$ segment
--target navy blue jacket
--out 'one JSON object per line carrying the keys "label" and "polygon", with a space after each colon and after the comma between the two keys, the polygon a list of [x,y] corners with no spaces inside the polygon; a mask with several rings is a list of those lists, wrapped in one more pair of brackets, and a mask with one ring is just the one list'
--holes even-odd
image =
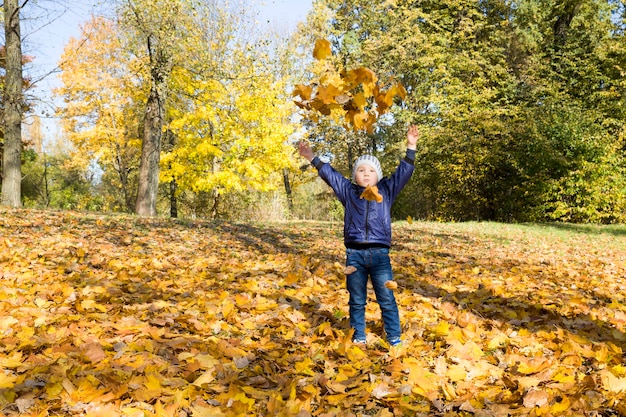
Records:
{"label": "navy blue jacket", "polygon": [[389,177],[385,177],[379,181],[377,185],[379,193],[383,196],[383,201],[379,203],[359,198],[365,188],[353,183],[336,170],[328,163],[324,163],[316,157],[311,162],[317,168],[319,176],[331,187],[339,200],[345,208],[344,217],[344,242],[347,247],[363,244],[391,247],[391,219],[390,208],[402,189],[410,179],[414,170],[415,151],[408,150],[406,157],[402,160],[394,173]]}

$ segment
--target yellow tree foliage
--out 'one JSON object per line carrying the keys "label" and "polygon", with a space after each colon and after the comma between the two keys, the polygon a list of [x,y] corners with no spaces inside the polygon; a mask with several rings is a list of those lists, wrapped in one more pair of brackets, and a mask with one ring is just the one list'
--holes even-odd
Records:
{"label": "yellow tree foliage", "polygon": [[[276,188],[282,179],[282,169],[293,164],[293,152],[287,143],[296,126],[290,121],[295,109],[287,93],[290,74],[286,71],[285,50],[269,38],[251,42],[241,28],[251,28],[242,9],[222,9],[207,3],[205,8],[198,7],[184,21],[187,37],[172,51],[174,63],[167,85],[168,90],[163,129],[168,131],[168,140],[160,155],[160,182],[176,181],[178,192],[240,191],[250,189],[263,191]],[[144,106],[149,90],[147,56],[141,52],[135,38],[129,35],[122,27],[104,19],[95,19],[85,27],[82,38],[71,42],[63,59],[62,87],[56,92],[66,100],[66,107],[61,110],[64,126],[77,151],[75,161],[85,167],[95,159],[107,173],[125,159],[119,152],[132,149],[132,162],[125,166],[136,171],[141,140]],[[133,189],[135,184],[131,187],[121,184],[124,190]]]}
{"label": "yellow tree foliage", "polygon": [[320,116],[329,116],[336,122],[343,125],[346,129],[371,133],[379,117],[388,111],[396,97],[403,99],[406,97],[406,91],[401,83],[392,80],[385,84],[381,84],[376,74],[368,68],[361,66],[353,69],[337,68],[331,59],[332,51],[330,42],[325,39],[317,39],[312,55],[320,64],[321,71],[319,77],[310,84],[299,84],[295,86],[292,95],[298,98],[294,101],[304,112],[303,116],[314,122],[319,121]]}
{"label": "yellow tree foliage", "polygon": [[180,89],[188,92],[193,99],[184,110],[174,109],[171,114],[172,120],[169,127],[178,139],[177,145],[163,156],[162,181],[176,180],[179,189],[196,192],[208,192],[218,190],[222,192],[241,191],[248,189],[267,191],[279,187],[282,169],[292,165],[292,149],[288,145],[288,140],[295,130],[295,124],[289,121],[295,109],[286,96],[289,75],[277,67],[277,51],[267,51],[263,43],[252,44],[248,43],[232,47],[228,59],[222,58],[222,72],[234,74],[232,78],[226,82],[209,77],[199,77],[194,73],[182,69],[176,72],[175,77]]}
{"label": "yellow tree foliage", "polygon": [[[119,186],[124,193],[128,193],[129,175],[137,166],[141,140],[139,136],[138,124],[141,117],[141,104],[146,98],[146,91],[141,82],[142,65],[138,58],[128,53],[119,31],[114,22],[101,17],[94,17],[82,26],[80,38],[72,38],[66,46],[60,64],[62,70],[60,74],[61,86],[53,92],[63,99],[65,105],[58,109],[62,127],[74,147],[74,151],[69,161],[77,167],[85,169],[96,160],[105,172],[115,172],[116,176],[111,176],[111,181]],[[130,196],[124,197],[128,205]]]}

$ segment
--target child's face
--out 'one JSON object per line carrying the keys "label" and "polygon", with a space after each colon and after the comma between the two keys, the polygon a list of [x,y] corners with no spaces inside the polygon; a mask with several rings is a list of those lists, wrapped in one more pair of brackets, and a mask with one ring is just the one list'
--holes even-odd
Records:
{"label": "child's face", "polygon": [[376,170],[372,167],[366,164],[361,164],[357,169],[355,175],[355,181],[359,186],[366,187],[367,185],[371,186],[375,186],[378,182],[378,178]]}

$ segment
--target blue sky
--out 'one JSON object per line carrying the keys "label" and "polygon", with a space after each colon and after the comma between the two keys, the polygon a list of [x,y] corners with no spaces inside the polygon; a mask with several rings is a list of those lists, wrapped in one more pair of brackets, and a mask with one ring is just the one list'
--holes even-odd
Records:
{"label": "blue sky", "polygon": [[[90,0],[76,3],[71,6],[53,6],[49,9],[37,8],[35,12],[34,27],[30,27],[29,22],[23,23],[27,26],[22,29],[22,34],[26,36],[26,40],[24,53],[36,56],[36,61],[45,66],[54,65],[59,58],[64,46],[71,36],[78,36],[80,24],[88,20],[92,13],[98,13],[98,1]],[[254,0],[253,3],[258,5],[260,13],[259,20],[261,24],[266,23],[272,27],[281,28],[294,28],[296,23],[305,19],[306,15],[311,9],[313,0]],[[53,21],[49,25],[41,22]]]}
{"label": "blue sky", "polygon": [[[58,83],[54,74],[49,74],[56,68],[64,47],[70,38],[79,36],[79,29],[81,24],[89,19],[92,14],[98,14],[98,0],[73,0],[67,5],[62,2],[50,2],[44,3],[30,2],[35,5],[24,13],[29,18],[22,21],[22,35],[25,39],[22,52],[35,58],[26,71],[27,75],[38,82],[32,94],[42,102],[42,109],[38,111],[41,115],[50,114],[52,104],[49,100],[50,92]],[[299,21],[303,21],[312,7],[312,0],[253,0],[250,2],[259,6],[259,25],[267,25],[271,29],[288,31],[294,28]],[[48,134],[54,134],[55,127],[46,122],[44,117],[44,129],[51,130]]]}

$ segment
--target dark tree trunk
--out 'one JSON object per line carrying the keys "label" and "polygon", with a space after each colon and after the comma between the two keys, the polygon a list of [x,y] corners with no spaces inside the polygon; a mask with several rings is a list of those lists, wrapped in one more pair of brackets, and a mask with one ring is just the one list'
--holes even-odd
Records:
{"label": "dark tree trunk", "polygon": [[283,171],[283,176],[286,194],[287,195],[288,205],[290,213],[293,213],[293,200],[292,189],[291,184],[289,178],[289,171],[286,167]]}
{"label": "dark tree trunk", "polygon": [[171,218],[177,218],[177,199],[176,194],[177,188],[177,184],[175,180],[170,181],[170,214]]}

